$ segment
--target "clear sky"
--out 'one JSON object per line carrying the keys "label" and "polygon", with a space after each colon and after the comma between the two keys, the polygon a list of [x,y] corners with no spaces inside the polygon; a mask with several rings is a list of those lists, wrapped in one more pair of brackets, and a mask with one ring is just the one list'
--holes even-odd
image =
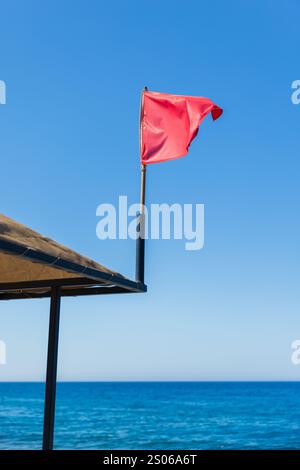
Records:
{"label": "clear sky", "polygon": [[[205,248],[195,252],[185,251],[183,241],[150,241],[147,245],[146,275],[149,291],[146,295],[105,296],[62,300],[62,309],[58,376],[60,380],[299,380],[300,368],[291,363],[291,341],[300,338],[299,161],[300,142],[299,135],[300,107],[291,103],[291,82],[300,78],[298,52],[300,7],[297,1],[153,1],[11,1],[0,4],[0,78],[7,84],[7,105],[0,105],[1,207],[2,212],[130,277],[134,276],[135,245],[133,241],[99,241],[96,236],[96,207],[103,202],[116,203],[119,195],[128,195],[129,202],[137,202],[139,195],[138,123],[139,94],[144,85],[156,91],[209,97],[224,108],[224,115],[216,122],[206,119],[186,158],[149,167],[147,200],[154,203],[205,203]],[[41,300],[0,303],[0,338],[7,344],[7,366],[0,366],[0,380],[44,380],[45,372],[49,301]]]}

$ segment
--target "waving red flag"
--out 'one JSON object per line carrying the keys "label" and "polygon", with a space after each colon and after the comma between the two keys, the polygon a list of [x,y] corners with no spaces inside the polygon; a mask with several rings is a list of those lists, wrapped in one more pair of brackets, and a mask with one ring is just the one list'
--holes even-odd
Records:
{"label": "waving red flag", "polygon": [[144,91],[141,112],[141,160],[144,165],[170,160],[182,157],[188,153],[189,146],[198,133],[198,129],[200,124],[207,114],[211,112],[213,120],[215,120],[222,115],[223,110],[207,98],[199,97],[174,95],[155,92]]}

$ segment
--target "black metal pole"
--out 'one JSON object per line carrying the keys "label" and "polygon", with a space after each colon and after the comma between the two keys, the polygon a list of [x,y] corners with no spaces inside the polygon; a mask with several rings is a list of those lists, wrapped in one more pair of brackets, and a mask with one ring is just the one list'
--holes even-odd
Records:
{"label": "black metal pole", "polygon": [[43,442],[43,450],[53,450],[54,425],[55,415],[56,382],[57,378],[57,367],[58,349],[59,331],[60,309],[61,292],[59,287],[53,287],[51,293],[51,300],[50,313],[49,328],[48,349],[47,366],[46,387],[45,402],[44,419]]}
{"label": "black metal pole", "polygon": [[146,171],[146,166],[142,164],[141,173],[141,200],[140,204],[141,206],[139,216],[138,232],[138,236],[136,244],[136,281],[144,283],[144,275],[145,253],[145,215],[144,211],[145,197]]}
{"label": "black metal pole", "polygon": [[[145,202],[146,180],[146,165],[141,164],[141,182],[140,205],[139,224],[137,224],[138,231],[138,235],[136,243],[136,281],[144,283],[144,276],[145,254],[145,217],[144,208]],[[143,96],[145,91],[149,91],[147,87],[145,87],[141,95],[140,110],[140,118],[139,116],[140,124],[140,155],[142,150],[141,146],[142,140],[142,132],[141,125],[142,127],[143,109]]]}

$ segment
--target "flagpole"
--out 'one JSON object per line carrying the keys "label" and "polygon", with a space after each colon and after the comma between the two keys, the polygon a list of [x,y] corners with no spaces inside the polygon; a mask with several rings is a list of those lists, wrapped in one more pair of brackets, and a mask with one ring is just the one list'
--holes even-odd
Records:
{"label": "flagpole", "polygon": [[[146,182],[146,165],[141,164],[141,177],[140,200],[139,227],[139,232],[136,243],[136,281],[144,283],[144,276],[145,254],[145,217],[144,208],[145,204]],[[143,97],[144,92],[149,89],[145,86],[141,94],[139,124],[140,155],[141,155],[142,149],[142,119]]]}

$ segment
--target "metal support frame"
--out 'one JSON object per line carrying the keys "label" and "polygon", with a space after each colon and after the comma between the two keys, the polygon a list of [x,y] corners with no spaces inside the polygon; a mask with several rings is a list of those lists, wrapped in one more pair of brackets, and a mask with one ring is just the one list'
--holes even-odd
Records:
{"label": "metal support frame", "polygon": [[47,365],[46,386],[45,401],[44,420],[43,439],[43,450],[53,450],[54,429],[55,413],[56,386],[57,376],[58,343],[59,339],[60,304],[61,300],[60,287],[53,287],[51,293],[51,300],[49,326],[48,348]]}

